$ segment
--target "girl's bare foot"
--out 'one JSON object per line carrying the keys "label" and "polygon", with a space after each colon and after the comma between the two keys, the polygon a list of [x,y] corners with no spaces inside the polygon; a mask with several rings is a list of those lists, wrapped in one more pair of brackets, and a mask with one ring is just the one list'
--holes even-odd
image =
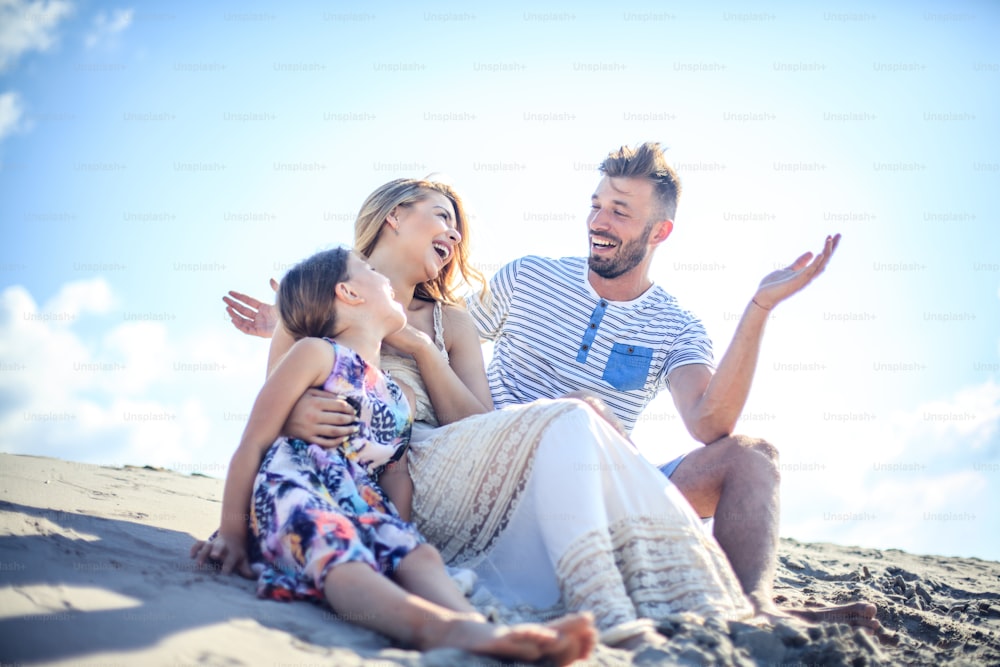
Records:
{"label": "girl's bare foot", "polygon": [[596,635],[589,614],[572,615],[547,624],[522,624],[510,626],[494,625],[473,616],[456,614],[454,618],[438,623],[431,623],[416,643],[421,650],[445,647],[456,648],[474,653],[531,662],[547,658],[560,667],[589,656],[592,650]]}

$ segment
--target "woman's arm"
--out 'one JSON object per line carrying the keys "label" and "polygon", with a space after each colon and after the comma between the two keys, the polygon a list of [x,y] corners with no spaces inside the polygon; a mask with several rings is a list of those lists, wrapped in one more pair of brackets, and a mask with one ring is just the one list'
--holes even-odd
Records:
{"label": "woman's arm", "polygon": [[462,308],[446,307],[443,316],[446,342],[448,346],[450,365],[455,373],[489,412],[493,410],[494,406],[485,368],[481,340],[475,322],[470,314]]}
{"label": "woman's arm", "polygon": [[446,306],[443,316],[449,359],[445,359],[429,336],[409,325],[401,331],[386,338],[386,343],[406,354],[410,354],[416,362],[439,423],[448,424],[469,416],[492,411],[493,405],[485,372],[478,335],[470,316],[462,310]]}
{"label": "woman's arm", "polygon": [[[399,460],[389,463],[381,473],[378,479],[378,483],[396,508],[401,518],[405,521],[410,521],[412,506],[413,484],[408,472],[407,456],[405,452]],[[411,387],[405,383],[397,380],[396,383],[400,388],[410,407],[411,413],[416,410],[416,400],[415,393]]]}
{"label": "woman's arm", "polygon": [[225,482],[220,530],[221,544],[213,544],[210,557],[223,560],[223,572],[229,572],[235,567],[245,566],[245,543],[247,527],[247,515],[251,502],[253,483],[258,472],[263,454],[279,435],[283,424],[294,403],[307,388],[321,384],[326,380],[334,361],[334,350],[325,340],[308,338],[296,342],[264,384],[254,404],[240,443],[232,458]]}
{"label": "woman's arm", "polygon": [[399,516],[405,521],[411,521],[413,489],[413,484],[408,472],[407,456],[405,452],[400,459],[387,465],[378,478],[378,483],[398,511]]}

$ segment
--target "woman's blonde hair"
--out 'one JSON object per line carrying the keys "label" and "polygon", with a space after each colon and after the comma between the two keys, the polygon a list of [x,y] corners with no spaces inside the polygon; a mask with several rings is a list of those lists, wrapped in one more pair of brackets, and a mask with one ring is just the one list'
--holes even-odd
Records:
{"label": "woman's blonde hair", "polygon": [[425,199],[433,192],[441,193],[451,201],[455,211],[455,226],[461,237],[461,242],[455,246],[453,259],[445,265],[436,278],[417,285],[413,295],[423,300],[440,301],[445,304],[454,305],[460,303],[460,296],[455,293],[461,282],[469,285],[480,284],[481,292],[485,292],[485,280],[482,274],[471,265],[469,258],[469,228],[462,200],[449,185],[432,181],[413,179],[396,179],[379,187],[364,202],[358,214],[355,224],[355,250],[366,258],[370,256],[380,237],[387,217],[398,206],[410,206]]}

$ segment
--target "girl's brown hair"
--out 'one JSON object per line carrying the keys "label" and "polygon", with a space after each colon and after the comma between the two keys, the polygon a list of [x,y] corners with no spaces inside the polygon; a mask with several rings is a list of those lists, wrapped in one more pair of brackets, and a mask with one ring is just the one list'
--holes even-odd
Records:
{"label": "girl's brown hair", "polygon": [[277,305],[282,324],[292,337],[297,340],[306,337],[332,337],[336,334],[335,290],[338,283],[349,280],[348,261],[351,251],[343,246],[320,252],[300,262],[291,268],[280,282],[277,298]]}

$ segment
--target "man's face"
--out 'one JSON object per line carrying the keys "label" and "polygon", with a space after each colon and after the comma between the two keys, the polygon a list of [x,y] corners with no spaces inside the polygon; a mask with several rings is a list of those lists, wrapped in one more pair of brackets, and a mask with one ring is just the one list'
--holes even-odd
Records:
{"label": "man's face", "polygon": [[616,278],[630,271],[643,262],[650,250],[649,241],[654,228],[660,221],[656,211],[653,183],[645,179],[611,178],[606,176],[600,182],[591,200],[591,211],[587,220],[590,241],[589,268],[603,278]]}

